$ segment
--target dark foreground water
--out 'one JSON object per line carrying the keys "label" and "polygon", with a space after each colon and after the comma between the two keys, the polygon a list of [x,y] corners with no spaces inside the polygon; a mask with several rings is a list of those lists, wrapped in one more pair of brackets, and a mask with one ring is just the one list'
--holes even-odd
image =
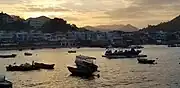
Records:
{"label": "dark foreground water", "polygon": [[[1,69],[0,67],[1,74],[5,74],[8,79],[13,82],[13,87],[16,88],[180,88],[180,63],[179,65],[180,59],[180,48],[169,48],[165,46],[145,46],[142,53],[147,54],[149,59],[154,59],[158,57],[159,59],[157,60],[158,64],[152,65],[146,65],[137,63],[136,59],[111,59],[111,60],[101,57],[105,49],[95,48],[84,48],[78,49],[76,54],[67,54],[68,49],[47,49],[28,51],[33,53],[33,56],[27,57],[23,55],[24,51],[0,51],[0,53],[16,53],[19,55],[14,59],[0,59],[0,63]],[[74,63],[75,56],[80,54],[98,57],[97,58],[97,63],[99,67],[100,73],[100,78],[95,77],[90,79],[84,79],[80,77],[76,77],[70,76],[70,73],[66,67],[66,66]],[[24,72],[5,72],[5,65],[11,64],[15,62],[18,64],[34,61],[32,60],[36,61],[48,63],[55,63],[55,70],[44,70]]]}

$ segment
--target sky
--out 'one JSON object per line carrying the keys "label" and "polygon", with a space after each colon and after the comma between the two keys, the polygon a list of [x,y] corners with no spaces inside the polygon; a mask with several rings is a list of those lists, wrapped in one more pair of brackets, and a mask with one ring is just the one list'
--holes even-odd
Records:
{"label": "sky", "polygon": [[180,0],[0,0],[0,11],[13,15],[18,15],[21,17],[26,19],[30,17],[47,16],[52,18],[57,17],[62,18],[66,20],[70,23],[76,24],[76,25],[80,27],[90,25],[90,26],[101,25],[122,24],[131,24],[139,28],[141,28],[145,27],[150,24],[158,24],[158,23],[170,20],[179,15],[180,15]]}

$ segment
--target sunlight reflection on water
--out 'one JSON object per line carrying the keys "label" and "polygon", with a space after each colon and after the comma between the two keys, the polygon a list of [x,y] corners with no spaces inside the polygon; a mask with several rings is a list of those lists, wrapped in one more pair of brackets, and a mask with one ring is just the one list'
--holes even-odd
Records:
{"label": "sunlight reflection on water", "polygon": [[[1,74],[5,74],[8,79],[13,82],[14,88],[86,88],[141,88],[167,88],[171,87],[176,88],[180,87],[180,80],[179,76],[180,72],[179,66],[180,58],[180,52],[179,48],[169,48],[162,46],[146,46],[143,50],[143,54],[147,54],[149,58],[154,59],[158,57],[159,59],[157,60],[158,64],[154,65],[145,65],[137,63],[136,59],[108,59],[101,57],[105,49],[95,48],[84,48],[78,49],[76,54],[67,54],[68,49],[62,48],[64,49],[47,49],[28,51],[33,53],[33,56],[28,57],[23,55],[24,51],[0,51],[0,53],[16,53],[19,55],[14,59],[0,59]],[[94,56],[97,58],[97,63],[99,67],[100,72],[99,73],[101,78],[83,79],[79,77],[70,76],[70,73],[66,67],[68,65],[74,64],[75,56],[80,54]],[[34,61],[49,63],[55,63],[55,70],[44,70],[25,72],[5,72],[5,65],[11,64],[15,62],[19,64],[27,62],[31,63],[34,59]]]}

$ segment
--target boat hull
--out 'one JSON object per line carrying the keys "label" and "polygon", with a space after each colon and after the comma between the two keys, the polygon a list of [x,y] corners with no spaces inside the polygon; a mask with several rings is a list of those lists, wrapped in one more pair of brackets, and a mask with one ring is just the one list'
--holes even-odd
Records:
{"label": "boat hull", "polygon": [[23,66],[7,66],[6,69],[6,71],[29,71],[34,70],[38,70],[40,69],[34,66],[27,66],[29,67]]}
{"label": "boat hull", "polygon": [[86,76],[94,74],[92,73],[94,72],[86,69],[80,68],[69,66],[67,67],[68,69],[72,74],[73,75],[83,75],[81,76],[85,75]]}
{"label": "boat hull", "polygon": [[0,58],[14,58],[18,55],[14,54],[10,54],[12,55],[0,55]]}
{"label": "boat hull", "polygon": [[130,58],[143,57],[147,57],[147,55],[133,55],[129,56],[119,55],[102,55],[102,57],[111,58]]}
{"label": "boat hull", "polygon": [[32,53],[24,53],[25,56],[32,56]]}
{"label": "boat hull", "polygon": [[0,88],[12,88],[12,82],[6,80],[2,82],[0,82]]}
{"label": "boat hull", "polygon": [[35,63],[34,66],[38,68],[45,69],[54,69],[54,65],[56,64],[49,64],[39,63]]}
{"label": "boat hull", "polygon": [[138,63],[145,64],[154,64],[155,60],[151,60],[143,59],[137,59],[138,61]]}
{"label": "boat hull", "polygon": [[68,51],[68,53],[76,53],[76,51]]}

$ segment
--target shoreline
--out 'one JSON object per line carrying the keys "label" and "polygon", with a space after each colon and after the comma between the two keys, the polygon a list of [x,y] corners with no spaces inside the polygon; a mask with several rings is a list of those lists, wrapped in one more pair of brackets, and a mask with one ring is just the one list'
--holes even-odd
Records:
{"label": "shoreline", "polygon": [[[25,50],[29,50],[42,49],[49,49],[52,48],[50,49],[63,48],[78,48],[76,49],[81,48],[86,48],[84,47],[91,48],[108,48],[106,47],[96,47],[82,46],[78,46],[64,47],[56,45],[52,45],[54,46],[6,46],[2,47],[1,45],[0,50],[0,51],[9,50],[20,50],[18,51]],[[123,47],[112,47],[115,48],[125,48]],[[152,45],[151,43],[150,45]],[[141,46],[143,46],[142,44]],[[154,45],[155,45],[155,44],[154,43]]]}

